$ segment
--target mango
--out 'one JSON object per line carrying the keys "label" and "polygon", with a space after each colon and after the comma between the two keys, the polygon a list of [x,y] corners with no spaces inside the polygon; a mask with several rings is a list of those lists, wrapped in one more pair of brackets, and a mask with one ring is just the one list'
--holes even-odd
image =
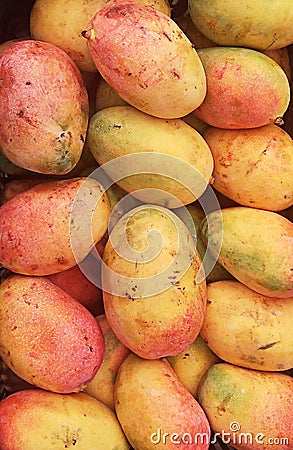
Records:
{"label": "mango", "polygon": [[[155,448],[162,450],[184,449],[188,447],[191,450],[204,450],[209,448],[210,428],[206,417],[198,403],[180,382],[166,360],[155,360],[151,361],[142,359],[135,355],[131,354],[121,364],[115,384],[115,406],[117,417],[128,440],[135,450],[147,450]],[[131,414],[128,412],[131,404]]]}
{"label": "mango", "polygon": [[202,64],[192,44],[179,27],[169,16],[149,6],[136,1],[128,0],[118,0],[107,4],[96,13],[83,33],[88,42],[89,49],[93,60],[101,75],[120,96],[129,104],[146,113],[157,117],[168,118],[178,118],[186,115],[191,112],[201,104],[206,94],[206,78]]}
{"label": "mango", "polygon": [[[293,296],[293,225],[289,220],[275,212],[246,207],[237,206],[210,213],[203,221],[201,227],[201,233],[205,241],[209,243],[209,248],[214,257],[239,281],[254,291],[269,297],[285,298]],[[219,252],[219,243],[222,244]]]}
{"label": "mango", "polygon": [[257,293],[237,281],[224,280],[209,284],[207,290],[207,307],[201,332],[201,336],[213,352],[221,359],[238,366],[265,371],[283,371],[293,367],[293,337],[290,329],[293,313],[293,297],[280,299],[268,297]]}
{"label": "mango", "polygon": [[200,31],[211,40],[223,46],[233,46],[248,47],[263,50],[272,50],[278,48],[285,47],[293,42],[293,32],[292,28],[293,12],[293,6],[291,0],[282,0],[276,3],[259,0],[253,3],[249,0],[245,0],[236,4],[233,0],[189,0],[188,2],[190,15],[193,21]]}
{"label": "mango", "polygon": [[104,341],[104,354],[102,363],[98,371],[89,383],[85,389],[86,393],[100,401],[111,409],[115,411],[114,398],[114,385],[119,367],[130,352],[130,350],[122,344],[117,338],[110,327],[104,314],[100,314],[96,319],[103,333]]}
{"label": "mango", "polygon": [[214,158],[213,183],[214,188],[241,205],[274,211],[280,211],[289,207],[293,204],[293,142],[291,136],[283,129],[275,125],[270,124],[258,128],[235,130],[227,130],[211,127],[204,132],[204,137],[209,146]]}
{"label": "mango", "polygon": [[204,67],[207,81],[207,94],[201,105],[194,110],[194,114],[199,118],[210,125],[215,127],[227,129],[256,128],[271,123],[283,124],[282,118],[288,107],[290,98],[290,89],[288,79],[282,68],[271,58],[261,52],[247,48],[233,47],[212,47],[197,50],[199,56]]}
{"label": "mango", "polygon": [[111,232],[103,254],[102,283],[105,314],[110,326],[120,342],[142,358],[155,359],[179,353],[195,340],[202,325],[206,299],[206,285],[200,257],[195,247],[191,236],[186,226],[172,211],[152,205],[144,205],[134,209],[122,217]]}
{"label": "mango", "polygon": [[87,256],[91,249],[103,236],[106,230],[110,212],[109,201],[100,183],[92,179],[80,177],[61,181],[53,181],[39,184],[13,198],[0,207],[0,263],[9,270],[26,275],[49,275],[71,268]]}
{"label": "mango", "polygon": [[25,169],[44,174],[65,174],[72,170],[80,159],[84,145],[88,122],[89,109],[87,93],[80,72],[70,57],[57,46],[45,42],[30,40],[24,40],[13,44],[0,55],[0,99],[2,107],[0,113],[0,146],[5,156],[13,163]]}
{"label": "mango", "polygon": [[123,450],[129,450],[130,446],[127,441],[115,414],[108,408],[100,402],[83,393],[62,395],[37,389],[25,390],[12,394],[0,403],[0,449],[11,450],[47,450],[51,448],[58,450],[70,449],[85,450],[112,450],[116,449]]}
{"label": "mango", "polygon": [[138,110],[131,106],[116,106],[99,111],[91,117],[88,133],[88,143],[92,153],[105,172],[123,189],[142,201],[148,203],[155,203],[170,207],[176,207],[193,202],[202,195],[210,181],[213,168],[213,160],[210,149],[203,138],[197,131],[180,119],[174,119],[170,120],[153,117]]}
{"label": "mango", "polygon": [[196,398],[198,397],[198,392],[201,381],[204,375],[211,366],[221,361],[220,360],[215,353],[213,353],[199,334],[194,342],[188,346],[185,350],[177,355],[167,357],[168,362],[176,374],[176,375],[180,381],[191,394]]}
{"label": "mango", "polygon": [[227,443],[239,450],[276,450],[280,449],[287,450],[292,449],[293,429],[292,425],[293,391],[293,379],[289,375],[273,372],[262,372],[239,367],[225,363],[220,363],[211,367],[205,375],[199,391],[199,401],[205,412],[216,437],[222,438]]}
{"label": "mango", "polygon": [[55,392],[64,393],[75,392],[84,389],[85,385],[92,379],[102,362],[104,351],[104,342],[102,332],[94,317],[78,302],[45,278],[41,277],[29,277],[18,275],[12,275],[3,282],[0,287],[0,355],[9,368],[26,381],[38,387]]}
{"label": "mango", "polygon": [[49,280],[61,289],[69,294],[73,298],[79,302],[91,312],[95,316],[104,312],[102,294],[100,287],[92,283],[82,271],[78,265],[72,266],[72,268],[53,274],[46,276]]}
{"label": "mango", "polygon": [[[109,3],[109,0],[36,0],[33,5],[30,16],[30,31],[33,38],[52,43],[64,50],[75,62],[80,70],[87,72],[98,72],[92,59],[86,43],[82,36],[82,32],[94,14],[106,4]],[[166,0],[143,0],[142,2],[150,5],[160,10],[165,14],[170,15],[170,6]]]}
{"label": "mango", "polygon": [[96,92],[95,111],[95,112],[114,106],[123,106],[128,105],[111,86],[102,78],[101,79],[98,84]]}
{"label": "mango", "polygon": [[200,230],[201,224],[205,217],[205,213],[201,207],[195,203],[187,206],[187,209],[190,214],[195,227],[197,243],[196,242],[197,249],[202,260],[205,268],[206,281],[209,283],[215,281],[228,279],[232,279],[233,277],[223,266],[210,255],[205,242],[201,234]]}

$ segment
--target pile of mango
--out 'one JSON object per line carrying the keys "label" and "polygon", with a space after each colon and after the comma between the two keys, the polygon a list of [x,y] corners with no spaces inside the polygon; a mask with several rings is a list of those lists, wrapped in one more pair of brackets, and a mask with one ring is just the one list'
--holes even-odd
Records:
{"label": "pile of mango", "polygon": [[240,450],[293,450],[293,335],[291,330],[293,315],[293,115],[290,97],[292,83],[293,1],[188,0],[171,3],[163,0],[35,0],[30,13],[28,34],[0,44],[0,168],[3,174],[0,213],[0,264],[3,270],[0,288],[0,332],[1,386],[5,394],[0,402],[0,450],[94,450],[207,449],[222,442]]}

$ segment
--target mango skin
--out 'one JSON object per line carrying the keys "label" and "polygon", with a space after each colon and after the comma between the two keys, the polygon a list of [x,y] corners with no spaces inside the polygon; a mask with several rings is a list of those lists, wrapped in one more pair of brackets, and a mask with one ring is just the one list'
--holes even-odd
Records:
{"label": "mango skin", "polygon": [[264,296],[253,291],[237,281],[225,280],[209,284],[207,290],[207,307],[201,332],[201,336],[213,352],[221,359],[238,366],[265,371],[283,371],[293,367],[293,337],[290,330],[293,313],[293,297],[281,299]]}
{"label": "mango skin", "polygon": [[285,47],[293,42],[292,19],[293,21],[293,6],[291,0],[282,0],[277,3],[269,3],[265,0],[260,0],[254,3],[248,0],[235,4],[234,0],[189,0],[189,9],[191,18],[201,32],[211,40],[223,46],[236,46],[253,48],[261,50],[273,49]]}
{"label": "mango skin", "polygon": [[218,257],[219,262],[239,281],[254,291],[269,297],[285,298],[293,296],[293,224],[286,218],[274,212],[241,206],[236,206],[213,212],[208,215],[201,225],[201,233],[206,243],[208,240],[212,254],[218,248],[219,242],[222,242],[220,254],[214,253],[214,257]]}
{"label": "mango skin", "polygon": [[[199,396],[199,401],[208,417],[211,427],[221,437],[223,430],[230,436],[230,445],[239,450],[279,450],[290,450],[292,446],[293,432],[292,421],[293,395],[293,379],[289,375],[273,372],[265,372],[247,369],[224,363],[220,363],[211,367],[206,374],[200,387]],[[236,422],[240,425],[240,430],[232,432],[230,425]],[[248,438],[245,444],[245,433],[252,433],[252,443]],[[268,443],[270,438],[279,438],[279,443]],[[287,438],[287,443],[281,444],[280,439]]]}
{"label": "mango skin", "polygon": [[62,395],[37,389],[25,390],[12,394],[0,403],[0,447],[4,450],[46,450],[52,448],[59,450],[66,448],[81,450],[111,450],[115,449],[124,450],[129,450],[130,446],[127,441],[115,414],[108,408],[100,402],[83,393]]}
{"label": "mango skin", "polygon": [[[213,159],[209,148],[202,136],[193,128],[180,119],[174,119],[170,120],[153,117],[138,110],[131,106],[117,106],[102,110],[93,115],[90,121],[88,133],[88,143],[92,153],[100,166],[118,157],[133,155],[133,159],[137,158],[133,164],[134,172],[140,168],[139,172],[116,181],[119,186],[139,199],[147,203],[155,203],[170,207],[178,207],[192,202],[202,195],[210,181],[213,169]],[[146,153],[153,153],[157,163],[151,168],[153,173],[143,173],[145,167],[144,158]],[[125,170],[129,167],[129,159],[125,158],[120,161],[119,165]],[[167,177],[169,166],[178,168],[174,176]],[[104,169],[110,177],[120,174],[116,172],[112,174],[105,165]],[[160,192],[152,192],[146,197],[147,188],[160,190]],[[179,158],[182,162],[183,169],[177,161],[173,158]],[[143,192],[134,192],[145,189]]]}
{"label": "mango skin", "polygon": [[5,156],[15,164],[25,169],[45,174],[65,174],[72,170],[80,159],[84,145],[88,122],[89,109],[87,93],[80,72],[69,56],[55,45],[45,42],[29,40],[24,40],[13,44],[0,55],[0,79],[1,83],[0,96],[1,103],[0,122],[0,146]]}
{"label": "mango skin", "polygon": [[177,355],[166,357],[169,363],[180,381],[191,394],[197,399],[200,383],[207,370],[215,364],[220,362],[220,360],[215,353],[212,352],[200,335],[198,335],[194,342],[188,346],[185,350]]}
{"label": "mango skin", "polygon": [[[30,29],[32,37],[35,39],[53,43],[62,49],[70,56],[80,69],[86,72],[97,72],[96,67],[91,57],[86,41],[82,36],[82,32],[95,13],[106,4],[110,0],[36,0],[33,5],[30,16]],[[170,16],[170,7],[166,0],[145,0],[141,2],[149,4],[165,13]],[[55,25],[58,20],[58,26]]]}
{"label": "mango skin", "polygon": [[103,333],[104,341],[104,354],[102,363],[98,371],[86,387],[85,392],[100,401],[114,411],[115,410],[114,399],[114,386],[115,380],[119,367],[130,352],[130,350],[122,344],[117,338],[110,327],[104,314],[100,314],[96,319]]}
{"label": "mango skin", "polygon": [[66,292],[72,297],[79,302],[85,307],[95,316],[103,313],[104,308],[103,307],[102,293],[100,288],[91,282],[86,276],[80,269],[78,265],[76,265],[71,268],[54,274],[48,275],[47,278],[58,287]]}
{"label": "mango skin", "polygon": [[[188,443],[189,450],[203,450],[209,448],[210,427],[205,415],[198,403],[180,382],[166,360],[160,360],[150,361],[142,359],[135,355],[131,354],[124,361],[120,367],[115,384],[115,408],[118,419],[131,445],[136,449],[147,450],[155,448],[161,450],[186,449],[188,444],[180,441],[184,433],[190,433],[192,439],[199,433],[204,433],[203,441]],[[158,429],[162,434],[169,433],[165,442],[159,442]],[[170,438],[173,433],[178,433],[177,444],[173,443]],[[128,414],[130,404],[132,409],[132,414]],[[152,444],[152,439],[157,442]]]}
{"label": "mango skin", "polygon": [[[205,310],[206,294],[206,284],[201,267],[201,260],[196,250],[189,247],[192,238],[184,225],[179,238],[177,224],[170,212],[161,207],[156,208],[151,204],[142,209],[132,210],[131,216],[124,215],[113,229],[104,250],[103,259],[105,264],[102,268],[102,284],[105,314],[109,324],[119,341],[139,356],[148,359],[154,359],[176,354],[184,350],[188,345],[194,341],[200,330]],[[147,252],[145,254],[147,242],[146,237],[150,230],[159,230],[150,246],[157,254],[149,261]],[[136,254],[133,260],[129,260],[127,251],[129,245]],[[118,280],[106,269],[110,269],[118,275]],[[155,288],[151,293],[146,289],[151,286]],[[126,276],[126,282],[121,278]],[[127,237],[126,243],[123,236]]]}
{"label": "mango skin", "polygon": [[125,101],[143,112],[157,117],[170,118],[176,118],[181,117],[191,112],[201,104],[206,93],[206,78],[202,64],[191,43],[179,27],[171,18],[149,6],[130,0],[120,0],[110,3],[101,8],[93,18],[84,34],[88,41],[89,50],[97,68],[102,76]]}
{"label": "mango skin", "polygon": [[[90,179],[80,177],[72,179],[53,181],[39,184],[13,198],[1,206],[0,211],[0,263],[9,270],[26,275],[48,275],[68,269],[74,266],[89,253],[94,244],[102,238],[106,230],[110,212],[109,201],[100,183]],[[78,207],[74,206],[79,192],[84,194],[84,201],[79,202]],[[82,220],[84,229],[81,225],[80,231],[75,234],[75,224]],[[89,222],[89,229],[92,229],[93,239],[89,234],[84,217],[88,217]],[[72,237],[79,240],[73,242]],[[78,249],[74,248],[78,242]],[[69,224],[72,218],[73,223]]]}
{"label": "mango skin", "polygon": [[291,137],[284,129],[272,124],[257,128],[236,130],[227,130],[211,127],[204,132],[204,137],[208,144],[214,157],[213,186],[218,191],[242,205],[274,211],[280,211],[289,207],[293,204],[293,188],[292,184],[293,174],[293,142]]}
{"label": "mango skin", "polygon": [[13,275],[2,283],[0,290],[0,324],[0,355],[9,368],[26,381],[44,389],[62,393],[68,393],[81,390],[96,373],[102,362],[104,351],[104,343],[102,331],[92,315],[78,302],[45,278],[41,277],[28,277],[17,275]]}
{"label": "mango skin", "polygon": [[207,95],[202,103],[193,113],[199,118],[213,127],[228,129],[254,128],[278,121],[282,118],[289,105],[290,97],[290,90],[288,78],[282,68],[272,59],[263,53],[248,48],[234,47],[213,47],[201,49],[197,51],[205,70],[207,81]]}

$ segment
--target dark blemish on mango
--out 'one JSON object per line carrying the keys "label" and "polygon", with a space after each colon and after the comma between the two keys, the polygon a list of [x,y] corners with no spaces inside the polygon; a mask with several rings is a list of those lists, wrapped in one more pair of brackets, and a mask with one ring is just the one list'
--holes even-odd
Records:
{"label": "dark blemish on mango", "polygon": [[113,128],[121,129],[123,127],[121,125],[115,124],[114,123]]}
{"label": "dark blemish on mango", "polygon": [[90,346],[89,347],[90,352],[93,352],[93,348],[94,347]]}
{"label": "dark blemish on mango", "polygon": [[19,111],[18,115],[20,116],[18,117],[23,117],[24,116],[24,112],[22,111],[23,110]]}
{"label": "dark blemish on mango", "polygon": [[30,81],[27,81],[25,84],[28,86],[32,84]]}
{"label": "dark blemish on mango", "polygon": [[273,346],[280,342],[281,341],[276,341],[265,345],[258,348],[258,350],[264,350],[272,348]]}
{"label": "dark blemish on mango", "polygon": [[165,31],[164,33],[163,31],[163,36],[165,36],[171,43],[172,41],[172,40]]}
{"label": "dark blemish on mango", "polygon": [[85,140],[84,137],[81,133],[80,138],[80,139],[84,144]]}
{"label": "dark blemish on mango", "polygon": [[175,70],[174,68],[172,72],[175,78],[176,76],[179,80],[180,78],[180,76]]}

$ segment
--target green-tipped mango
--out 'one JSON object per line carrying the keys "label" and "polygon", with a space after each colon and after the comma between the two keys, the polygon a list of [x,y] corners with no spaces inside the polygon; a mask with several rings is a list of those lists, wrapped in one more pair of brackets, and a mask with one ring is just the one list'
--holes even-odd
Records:
{"label": "green-tipped mango", "polygon": [[206,374],[200,387],[199,396],[199,401],[205,412],[216,437],[222,438],[227,443],[239,450],[288,450],[292,449],[293,431],[292,415],[293,403],[293,379],[289,375],[278,373],[257,371],[239,367],[225,363],[220,363],[211,367]]}
{"label": "green-tipped mango", "polygon": [[238,280],[251,289],[266,296],[284,298],[293,296],[293,224],[286,218],[274,212],[246,207],[232,207],[210,213],[202,223],[201,233],[205,241],[209,243],[209,249],[224,267]]}
{"label": "green-tipped mango", "polygon": [[[138,110],[131,106],[116,106],[99,111],[91,117],[88,134],[88,142],[93,155],[106,172],[120,187],[146,203],[154,203],[170,207],[178,207],[192,202],[202,195],[210,181],[213,169],[213,159],[207,143],[197,131],[180,119],[174,119],[170,120],[153,117]],[[120,159],[115,162],[116,157]]]}

